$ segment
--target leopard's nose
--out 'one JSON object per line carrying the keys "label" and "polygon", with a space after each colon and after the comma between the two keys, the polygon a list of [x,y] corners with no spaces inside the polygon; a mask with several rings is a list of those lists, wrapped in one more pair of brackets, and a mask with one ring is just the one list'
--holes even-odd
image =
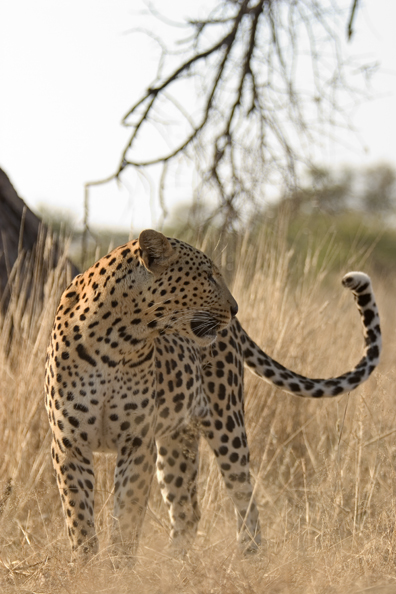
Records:
{"label": "leopard's nose", "polygon": [[237,315],[238,311],[238,306],[236,302],[235,303],[235,304],[231,306],[230,310],[232,318],[233,317],[235,317]]}

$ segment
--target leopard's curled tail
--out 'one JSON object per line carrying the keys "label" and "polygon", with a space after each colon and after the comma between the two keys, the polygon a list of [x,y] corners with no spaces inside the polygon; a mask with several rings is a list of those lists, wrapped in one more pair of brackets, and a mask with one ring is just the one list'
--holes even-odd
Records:
{"label": "leopard's curled tail", "polygon": [[379,315],[370,278],[367,274],[360,272],[349,272],[342,278],[342,284],[352,291],[362,320],[365,345],[363,357],[353,369],[337,377],[326,379],[313,379],[305,377],[286,368],[266,354],[247,334],[240,325],[240,335],[243,348],[244,364],[253,372],[260,377],[286,391],[301,397],[316,398],[332,397],[353,390],[366,381],[378,364],[380,356],[382,343]]}

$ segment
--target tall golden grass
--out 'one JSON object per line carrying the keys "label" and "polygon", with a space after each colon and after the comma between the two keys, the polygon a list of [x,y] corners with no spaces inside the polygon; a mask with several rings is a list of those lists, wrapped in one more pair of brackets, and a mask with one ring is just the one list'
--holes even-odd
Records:
{"label": "tall golden grass", "polygon": [[[85,566],[70,564],[70,550],[50,458],[50,437],[43,402],[43,372],[46,347],[57,302],[69,279],[65,258],[54,271],[48,271],[31,261],[32,284],[23,281],[16,265],[9,308],[0,318],[0,539],[0,592],[159,593],[298,593],[393,592],[396,587],[395,495],[396,422],[395,391],[395,280],[372,277],[380,310],[384,337],[384,352],[379,368],[365,385],[348,395],[324,401],[311,401],[287,395],[247,373],[245,378],[247,431],[251,449],[251,470],[266,544],[254,558],[243,559],[236,547],[234,513],[209,448],[202,442],[199,484],[202,517],[196,542],[185,559],[172,559],[167,549],[169,524],[155,479],[135,568],[116,570],[107,549],[112,503],[113,456],[97,456],[96,515],[102,551]],[[352,298],[318,260],[315,251],[291,270],[292,254],[285,241],[286,232],[280,225],[259,242],[243,237],[233,247],[237,263],[233,291],[240,305],[239,319],[252,337],[272,356],[298,372],[318,377],[342,373],[358,361],[362,347],[361,325]],[[351,260],[339,276],[361,264]],[[225,253],[213,254],[220,265]]]}

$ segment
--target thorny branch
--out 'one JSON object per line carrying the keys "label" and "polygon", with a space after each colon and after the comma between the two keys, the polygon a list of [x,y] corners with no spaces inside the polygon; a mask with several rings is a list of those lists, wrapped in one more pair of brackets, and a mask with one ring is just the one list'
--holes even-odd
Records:
{"label": "thorny branch", "polygon": [[[262,197],[263,185],[273,171],[280,171],[284,179],[296,180],[296,163],[310,158],[314,144],[319,142],[328,123],[348,127],[344,106],[346,93],[355,91],[347,78],[342,56],[340,24],[345,23],[345,16],[337,7],[334,0],[218,0],[206,19],[192,20],[185,24],[189,35],[182,43],[183,51],[174,51],[150,32],[162,49],[157,79],[123,117],[123,124],[132,130],[115,173],[103,180],[87,184],[87,187],[119,178],[128,167],[141,171],[156,165],[163,167],[159,185],[159,196],[165,214],[166,179],[174,162],[192,160],[200,181],[197,190],[198,198],[204,188],[211,199],[216,198],[218,206],[211,211],[221,216],[223,224],[230,229],[239,218],[241,204],[254,205],[258,195]],[[179,114],[180,122],[175,133],[166,132],[147,157],[142,156],[141,146],[145,131],[150,124],[160,131],[171,124],[170,112]],[[195,104],[191,105],[191,80],[197,83]],[[358,1],[354,0],[349,22],[349,37]],[[150,4],[149,9],[158,18],[162,18]]]}

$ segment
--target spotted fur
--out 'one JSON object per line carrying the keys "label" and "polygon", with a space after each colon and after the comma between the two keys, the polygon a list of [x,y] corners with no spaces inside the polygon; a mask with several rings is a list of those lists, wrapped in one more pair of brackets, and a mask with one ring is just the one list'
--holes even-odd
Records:
{"label": "spotted fur", "polygon": [[361,273],[349,273],[342,282],[354,293],[362,318],[366,344],[364,356],[354,370],[331,380],[311,380],[288,370],[265,354],[248,336],[236,318],[237,305],[214,264],[202,252],[176,239],[166,239],[162,234],[147,230],[136,240],[117,248],[74,279],[61,298],[48,348],[46,368],[46,405],[53,434],[52,456],[72,548],[76,553],[94,553],[99,549],[94,524],[94,486],[93,451],[116,451],[113,545],[116,552],[126,556],[134,555],[145,512],[152,478],[156,467],[159,484],[170,515],[172,546],[183,552],[195,536],[199,519],[197,497],[198,445],[200,434],[205,437],[215,455],[237,515],[239,544],[244,551],[254,551],[260,543],[260,529],[257,508],[253,498],[249,472],[249,453],[245,429],[243,399],[243,364],[261,377],[287,391],[306,397],[328,397],[354,389],[368,377],[378,362],[381,344],[378,314],[369,277]]}

